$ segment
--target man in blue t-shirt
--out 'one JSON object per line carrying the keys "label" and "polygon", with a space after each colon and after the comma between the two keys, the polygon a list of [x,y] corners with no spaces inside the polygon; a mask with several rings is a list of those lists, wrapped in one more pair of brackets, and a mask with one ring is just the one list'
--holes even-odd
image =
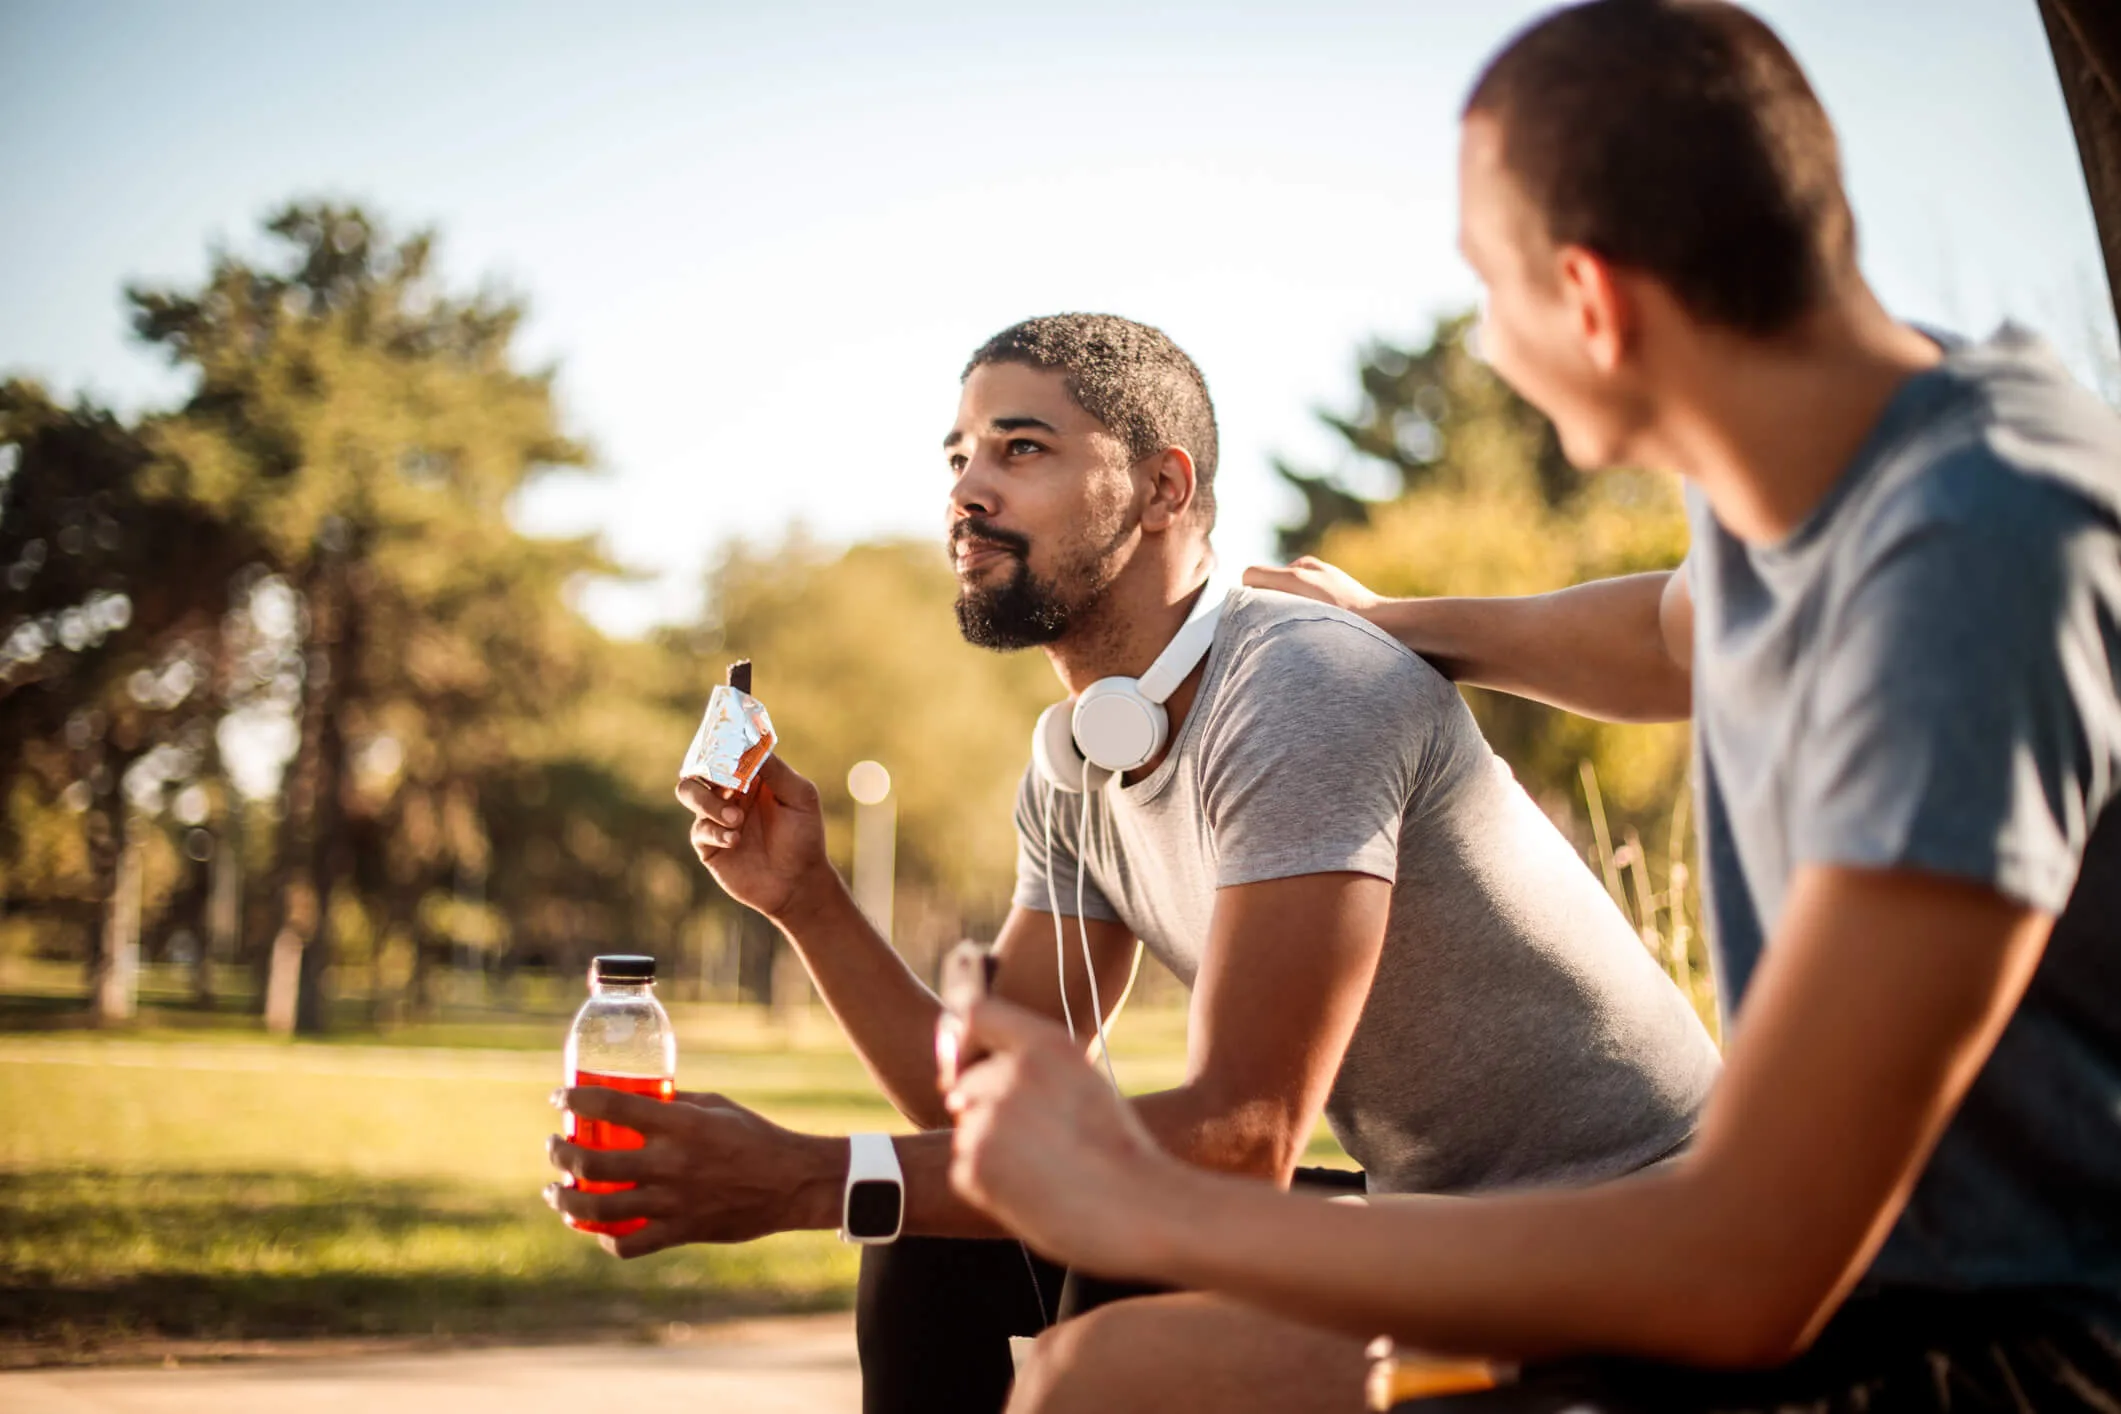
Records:
{"label": "man in blue t-shirt", "polygon": [[[1715,0],[1597,0],[1536,22],[1490,63],[1465,109],[1461,246],[1486,287],[1485,347],[1497,371],[1552,417],[1572,463],[1666,468],[1684,477],[1694,538],[1687,568],[1523,599],[1386,601],[1316,560],[1247,578],[1354,608],[1456,677],[1613,720],[1693,717],[1713,943],[1730,1025],[1725,1070],[1692,1149],[1659,1171],[1571,1192],[1377,1203],[1363,1212],[1246,1191],[1172,1168],[1033,1019],[997,1003],[975,1013],[973,1040],[997,1052],[955,1091],[958,1187],[1035,1244],[1092,1270],[1226,1293],[1287,1318],[1526,1365],[1513,1387],[1460,1399],[1479,1409],[2121,1409],[2121,810],[2107,809],[2121,783],[2121,424],[2022,332],[1967,345],[1893,321],[1862,282],[1832,129],[1793,58],[1757,18]],[[1217,1409],[1261,1408],[1228,1373],[1298,1329],[1241,1307],[1165,1298],[1106,1310],[1046,1338],[1015,1408],[1180,1408],[1200,1369],[1219,1371]],[[1318,1391],[1318,1408],[1350,1407],[1351,1391]]]}

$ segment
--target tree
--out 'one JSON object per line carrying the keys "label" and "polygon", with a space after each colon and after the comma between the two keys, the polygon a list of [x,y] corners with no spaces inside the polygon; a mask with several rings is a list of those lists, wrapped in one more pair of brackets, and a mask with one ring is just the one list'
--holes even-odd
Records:
{"label": "tree", "polygon": [[221,631],[232,577],[256,551],[241,529],[174,491],[148,445],[109,413],[85,402],[64,410],[33,384],[0,384],[0,440],[8,473],[0,485],[0,626],[0,802],[0,845],[7,859],[10,908],[42,907],[83,925],[92,1012],[99,1016],[127,1011],[127,995],[110,985],[113,968],[137,942],[131,931],[139,912],[139,853],[127,786],[143,796],[192,779],[210,764]]}
{"label": "tree", "polygon": [[[518,370],[510,353],[522,306],[486,291],[464,300],[441,292],[432,274],[432,235],[397,240],[358,207],[292,205],[265,224],[273,244],[257,262],[220,251],[198,291],[132,289],[136,331],[198,379],[184,407],[150,421],[143,434],[184,495],[250,535],[300,598],[297,746],[283,785],[279,912],[268,991],[268,1016],[279,1029],[322,1030],[336,886],[354,875],[348,824],[350,760],[374,741],[393,703],[493,706],[430,654],[435,636],[397,632],[430,624],[437,608],[479,598],[461,587],[466,576],[494,593],[495,573],[521,547],[504,519],[509,498],[546,467],[586,465],[587,451],[558,432],[549,371]],[[484,849],[461,831],[437,839],[454,866],[482,868]],[[568,569],[598,569],[591,547],[581,542],[537,551]],[[474,657],[505,646],[481,642]],[[549,584],[554,564],[535,567]]]}

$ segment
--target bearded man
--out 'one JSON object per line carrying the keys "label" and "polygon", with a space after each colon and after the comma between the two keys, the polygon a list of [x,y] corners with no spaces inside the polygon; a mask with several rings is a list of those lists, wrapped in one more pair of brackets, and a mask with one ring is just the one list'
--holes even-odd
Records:
{"label": "bearded man", "polygon": [[[1116,316],[1067,314],[1015,324],[972,355],[944,450],[951,478],[947,525],[964,637],[989,649],[1043,648],[1071,699],[1105,678],[1135,679],[1195,641],[1162,705],[1168,729],[1139,764],[1107,773],[1073,756],[1062,711],[1058,749],[1025,773],[1015,816],[1020,852],[1014,904],[996,941],[996,995],[1073,1026],[1086,1048],[1126,992],[1139,942],[1191,989],[1186,1080],[1130,1102],[1148,1132],[1183,1162],[1288,1187],[1322,1111],[1363,1175],[1309,1175],[1378,1193],[1457,1193],[1617,1178],[1680,1150],[1719,1067],[1713,1043],[1582,861],[1489,749],[1455,688],[1418,656],[1352,612],[1289,594],[1208,585],[1217,432],[1201,372],[1163,332]],[[554,1141],[553,1160],[573,1177],[636,1184],[613,1194],[555,1185],[554,1206],[582,1220],[648,1219],[640,1232],[606,1241],[620,1256],[798,1228],[836,1228],[867,1241],[857,1314],[866,1410],[999,1410],[1013,1378],[1009,1341],[1126,1292],[1061,1272],[951,1190],[949,1126],[935,1075],[936,997],[864,919],[826,858],[817,791],[776,759],[755,802],[684,784],[696,852],[724,889],[781,928],[885,1094],[921,1133],[843,1138],[792,1134],[724,1101],[664,1106],[600,1090],[568,1092],[572,1110],[642,1129],[647,1148],[613,1155]],[[1334,1357],[1359,1370],[1360,1343],[1348,1339]]]}

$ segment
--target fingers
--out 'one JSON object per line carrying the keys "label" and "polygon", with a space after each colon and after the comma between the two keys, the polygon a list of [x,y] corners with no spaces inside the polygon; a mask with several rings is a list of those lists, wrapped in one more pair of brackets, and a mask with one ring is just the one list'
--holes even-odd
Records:
{"label": "fingers", "polygon": [[770,791],[778,802],[799,811],[812,812],[818,808],[818,793],[814,784],[790,767],[776,755],[769,757],[761,769],[754,788],[763,788]]}
{"label": "fingers", "polygon": [[591,1192],[582,1188],[556,1182],[544,1186],[543,1195],[548,1205],[572,1223],[614,1224],[640,1218],[667,1217],[668,1190],[656,1188],[630,1188],[612,1192]]}
{"label": "fingers", "polygon": [[677,783],[676,796],[694,815],[696,820],[710,821],[728,827],[740,827],[748,812],[746,799],[696,778],[684,778]]}
{"label": "fingers", "polygon": [[689,842],[695,854],[703,864],[710,864],[721,851],[734,847],[740,841],[741,827],[726,827],[706,818],[697,818],[689,829]]}
{"label": "fingers", "polygon": [[1247,587],[1287,591],[1289,582],[1295,577],[1287,567],[1255,565],[1244,569],[1241,582]]}
{"label": "fingers", "polygon": [[622,1236],[599,1235],[599,1242],[606,1252],[621,1259],[627,1260],[651,1254],[682,1243],[683,1239],[673,1223],[662,1221],[650,1221],[646,1226]]}
{"label": "fingers", "polygon": [[551,1098],[555,1106],[580,1118],[612,1122],[634,1129],[645,1137],[671,1128],[672,1117],[669,1107],[665,1102],[600,1086],[576,1086],[555,1091]]}
{"label": "fingers", "polygon": [[1319,580],[1319,572],[1327,568],[1324,563],[1310,556],[1301,556],[1284,566],[1251,566],[1244,571],[1243,582],[1249,587],[1272,590],[1331,602],[1330,592]]}
{"label": "fingers", "polygon": [[645,1149],[613,1150],[585,1148],[556,1135],[548,1138],[548,1161],[555,1167],[577,1179],[592,1182],[638,1182],[650,1175],[654,1159]]}
{"label": "fingers", "polygon": [[977,1111],[988,1109],[1002,1100],[1019,1084],[1022,1063],[1017,1055],[987,1056],[982,1062],[964,1069],[945,1098],[945,1108],[961,1118]]}
{"label": "fingers", "polygon": [[1074,1054],[1075,1048],[1066,1031],[1059,1023],[1039,1014],[991,996],[977,1002],[966,1015],[960,1051],[1016,1053],[1055,1045]]}

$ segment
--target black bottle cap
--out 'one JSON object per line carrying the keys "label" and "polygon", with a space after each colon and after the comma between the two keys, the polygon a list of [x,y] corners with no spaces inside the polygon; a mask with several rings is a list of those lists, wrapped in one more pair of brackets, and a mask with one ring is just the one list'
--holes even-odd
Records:
{"label": "black bottle cap", "polygon": [[630,984],[653,983],[656,973],[656,963],[654,957],[645,955],[616,954],[595,956],[591,969],[591,978],[596,982]]}

